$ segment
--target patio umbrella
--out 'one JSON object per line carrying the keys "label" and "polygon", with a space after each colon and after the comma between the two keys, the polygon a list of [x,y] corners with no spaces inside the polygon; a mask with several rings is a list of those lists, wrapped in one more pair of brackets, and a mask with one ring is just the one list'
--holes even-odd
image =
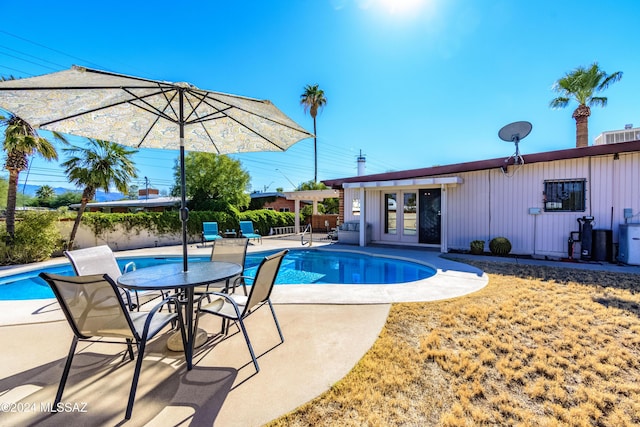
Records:
{"label": "patio umbrella", "polygon": [[36,77],[0,82],[0,107],[22,118],[36,128],[110,141],[129,146],[180,150],[181,206],[183,257],[183,270],[188,270],[187,237],[187,219],[184,161],[184,150],[223,154],[265,151],[283,151],[300,140],[313,136],[283,113],[268,100],[261,100],[200,89],[190,84],[159,81],[74,66],[70,69]]}

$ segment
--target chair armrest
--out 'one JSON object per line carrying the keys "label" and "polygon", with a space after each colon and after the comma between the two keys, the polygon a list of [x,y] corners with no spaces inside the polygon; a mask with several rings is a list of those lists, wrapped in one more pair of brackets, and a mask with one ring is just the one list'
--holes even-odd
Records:
{"label": "chair armrest", "polygon": [[237,283],[244,280],[244,281],[248,280],[252,283],[255,279],[255,277],[253,276],[248,276],[242,275],[236,277],[233,282],[233,287],[235,288]]}
{"label": "chair armrest", "polygon": [[[238,303],[228,294],[220,292],[205,292],[198,298],[197,311],[201,311],[207,312],[207,306],[202,307],[202,302],[205,296],[216,296],[223,299],[229,303],[233,306],[237,316],[239,319],[241,316],[241,312]],[[210,303],[207,298],[207,305],[212,305],[216,302],[213,299]],[[214,313],[213,311],[209,311],[210,313]]]}

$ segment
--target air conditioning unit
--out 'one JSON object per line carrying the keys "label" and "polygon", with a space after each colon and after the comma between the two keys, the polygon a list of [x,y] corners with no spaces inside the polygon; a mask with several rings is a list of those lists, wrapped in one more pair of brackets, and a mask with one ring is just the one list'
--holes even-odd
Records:
{"label": "air conditioning unit", "polygon": [[640,224],[621,224],[619,227],[619,247],[618,260],[623,263],[631,265],[640,265]]}
{"label": "air conditioning unit", "polygon": [[595,138],[594,145],[600,145],[627,142],[631,141],[640,140],[640,128],[627,128],[626,125],[624,130],[610,131],[604,132],[599,135]]}

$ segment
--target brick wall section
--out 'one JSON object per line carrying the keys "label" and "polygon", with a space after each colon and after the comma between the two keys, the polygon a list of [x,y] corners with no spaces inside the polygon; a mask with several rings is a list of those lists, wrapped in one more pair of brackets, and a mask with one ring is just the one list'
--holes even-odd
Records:
{"label": "brick wall section", "polygon": [[344,221],[344,209],[345,205],[344,196],[344,189],[340,189],[339,192],[339,206],[338,219],[339,223],[343,223]]}

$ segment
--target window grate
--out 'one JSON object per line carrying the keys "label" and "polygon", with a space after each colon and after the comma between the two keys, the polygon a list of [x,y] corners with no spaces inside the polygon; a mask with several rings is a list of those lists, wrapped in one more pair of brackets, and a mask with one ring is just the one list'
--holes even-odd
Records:
{"label": "window grate", "polygon": [[545,211],[567,212],[585,212],[585,205],[586,195],[585,196],[586,181],[584,178],[579,180],[544,180],[544,207]]}

